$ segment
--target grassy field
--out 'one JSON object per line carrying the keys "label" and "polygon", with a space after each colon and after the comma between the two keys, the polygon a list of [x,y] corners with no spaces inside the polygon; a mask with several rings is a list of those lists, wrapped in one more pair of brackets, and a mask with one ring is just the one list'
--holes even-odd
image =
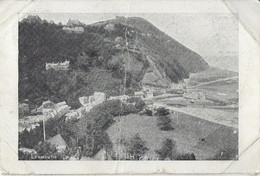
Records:
{"label": "grassy field", "polygon": [[[174,140],[177,144],[177,149],[180,153],[193,152],[198,160],[203,160],[214,156],[215,152],[227,146],[231,146],[233,148],[237,148],[238,134],[234,133],[235,129],[230,127],[211,122],[188,115],[187,114],[174,112],[170,116],[174,130],[170,131],[161,131],[156,125],[156,117],[142,116],[135,114],[130,114],[130,115],[121,117],[123,121],[114,123],[107,131],[111,141],[113,145],[115,151],[117,147],[116,144],[118,139],[120,135],[124,136],[127,139],[132,137],[137,133],[139,133],[142,139],[146,141],[146,144],[149,150],[146,155],[150,157],[156,156],[155,150],[160,148],[162,142],[167,138]],[[205,138],[206,141],[204,142],[199,141],[199,138]]]}

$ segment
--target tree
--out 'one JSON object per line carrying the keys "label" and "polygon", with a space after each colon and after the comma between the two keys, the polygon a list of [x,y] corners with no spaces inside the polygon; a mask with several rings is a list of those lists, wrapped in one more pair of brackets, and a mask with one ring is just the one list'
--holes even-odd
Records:
{"label": "tree", "polygon": [[166,131],[173,130],[173,128],[171,124],[171,120],[169,116],[161,116],[157,117],[157,126],[162,130]]}
{"label": "tree", "polygon": [[152,110],[148,109],[145,109],[145,114],[148,116],[152,116],[153,114]]}
{"label": "tree", "polygon": [[18,150],[18,154],[19,160],[31,160],[32,159],[31,156],[32,156],[31,153],[25,152]]}
{"label": "tree", "polygon": [[54,145],[49,142],[45,141],[43,142],[41,142],[37,145],[34,148],[37,153],[37,155],[36,159],[45,160],[61,160],[68,159],[70,156],[72,152],[68,149],[66,149],[63,151],[59,152]]}
{"label": "tree", "polygon": [[79,55],[81,56],[78,56],[77,62],[78,68],[82,69],[83,70],[87,71],[88,68],[91,64],[91,60],[89,56],[88,56],[83,52]]}
{"label": "tree", "polygon": [[134,103],[136,108],[137,108],[138,111],[141,111],[145,105],[145,103],[141,98],[137,97],[131,97],[127,99],[127,102],[130,103]]}
{"label": "tree", "polygon": [[196,160],[194,153],[183,153],[185,154],[180,154],[177,156],[177,160]]}
{"label": "tree", "polygon": [[168,159],[173,160],[175,160],[177,157],[177,149],[176,142],[170,139],[166,139],[163,143],[161,149],[154,151],[159,155],[159,159],[162,160],[164,160],[168,158]]}
{"label": "tree", "polygon": [[34,148],[38,155],[43,156],[47,156],[54,155],[58,152],[57,151],[56,147],[52,144],[48,142],[40,142],[39,144],[34,147]]}
{"label": "tree", "polygon": [[165,107],[161,107],[157,109],[155,115],[158,116],[166,116],[170,114],[168,109],[163,108]]}
{"label": "tree", "polygon": [[145,154],[148,150],[149,149],[145,146],[146,144],[146,142],[141,139],[139,133],[138,133],[128,141],[125,142],[126,150],[127,148],[127,153],[128,153],[135,156],[136,161],[137,160]]}

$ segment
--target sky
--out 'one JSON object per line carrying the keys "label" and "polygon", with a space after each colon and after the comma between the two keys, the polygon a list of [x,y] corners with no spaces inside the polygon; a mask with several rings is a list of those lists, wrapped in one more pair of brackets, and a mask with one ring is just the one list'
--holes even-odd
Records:
{"label": "sky", "polygon": [[[206,62],[210,65],[216,67],[226,70],[229,70],[238,72],[238,47],[239,40],[238,27],[238,22],[232,14],[214,13],[201,14],[173,13],[140,13],[136,14],[132,13],[128,14],[104,13],[83,13],[77,14],[67,13],[69,14],[59,13],[52,14],[48,13],[37,13],[38,16],[48,21],[52,20],[56,23],[61,22],[65,25],[69,19],[77,19],[86,24],[91,24],[97,22],[115,18],[117,16],[123,16],[128,17],[132,16],[141,17],[147,20],[164,32],[187,47],[201,55]],[[19,19],[26,18],[28,14],[22,14]]]}

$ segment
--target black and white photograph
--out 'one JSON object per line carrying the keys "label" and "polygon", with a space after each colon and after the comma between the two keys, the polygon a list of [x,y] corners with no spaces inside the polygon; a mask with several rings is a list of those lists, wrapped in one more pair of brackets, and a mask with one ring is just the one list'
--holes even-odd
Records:
{"label": "black and white photograph", "polygon": [[30,14],[19,14],[18,35],[18,71],[19,76],[18,93],[19,97],[18,150],[19,160],[77,160],[81,161],[94,160],[198,160],[238,160],[238,115],[239,87],[238,66],[239,48],[238,21],[230,14],[219,13],[203,14],[165,13],[158,14],[152,13],[141,14],[83,13],[32,13]]}

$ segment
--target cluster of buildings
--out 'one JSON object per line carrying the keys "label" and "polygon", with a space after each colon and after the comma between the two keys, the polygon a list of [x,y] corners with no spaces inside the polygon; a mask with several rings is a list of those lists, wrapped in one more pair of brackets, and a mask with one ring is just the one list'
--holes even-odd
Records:
{"label": "cluster of buildings", "polygon": [[159,87],[151,86],[143,86],[143,89],[139,91],[137,91],[133,94],[137,97],[139,97],[143,99],[147,99],[152,98],[157,96],[162,95],[168,92],[166,91],[168,90]]}
{"label": "cluster of buildings", "polygon": [[94,92],[94,94],[90,96],[87,96],[79,97],[79,101],[82,107],[76,110],[72,110],[68,113],[66,115],[66,120],[70,120],[77,119],[81,118],[83,113],[85,112],[89,112],[92,108],[106,101],[107,101],[107,97],[105,93],[99,92]]}
{"label": "cluster of buildings", "polygon": [[66,59],[66,61],[59,63],[61,62],[55,63],[51,62],[53,63],[46,63],[46,67],[45,65],[46,70],[51,70],[49,69],[58,70],[68,70],[70,62],[71,61],[67,61]]}
{"label": "cluster of buildings", "polygon": [[[29,131],[37,127],[38,126],[40,126],[40,124],[43,120],[45,121],[49,119],[50,118],[59,118],[64,115],[70,111],[70,107],[67,105],[65,101],[55,104],[53,102],[49,101],[46,101],[42,103],[42,104],[38,109],[37,107],[37,111],[36,115],[29,115],[19,119],[19,132],[21,132],[25,130],[25,129]],[[29,105],[28,108],[29,110]],[[20,112],[20,109],[19,110]]]}
{"label": "cluster of buildings", "polygon": [[56,117],[59,118],[65,114],[69,112],[70,108],[66,103],[65,101],[57,103],[57,104],[52,103],[54,102],[49,101],[45,101],[44,103],[43,101],[42,107],[41,105],[38,109],[37,108],[38,112],[42,112],[42,114],[46,116],[48,118],[52,118]]}

